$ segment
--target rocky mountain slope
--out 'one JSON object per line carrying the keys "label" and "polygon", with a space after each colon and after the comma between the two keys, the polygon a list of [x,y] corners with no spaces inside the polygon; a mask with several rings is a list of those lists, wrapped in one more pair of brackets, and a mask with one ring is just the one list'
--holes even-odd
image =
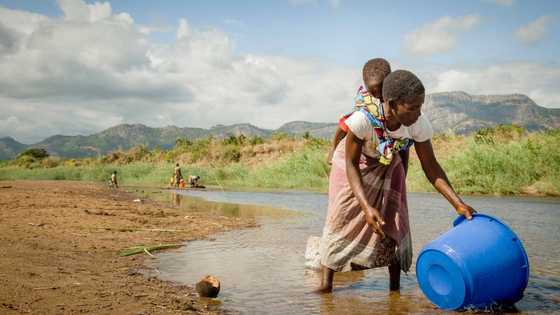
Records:
{"label": "rocky mountain slope", "polygon": [[[211,136],[222,138],[233,135],[257,136],[267,138],[277,131],[301,136],[307,132],[314,137],[330,138],[336,128],[336,123],[323,123],[300,121],[293,121],[285,124],[275,130],[263,129],[250,124],[218,125],[208,129],[170,126],[159,128],[153,128],[140,124],[121,124],[88,136],[71,136],[55,135],[35,144],[27,145],[18,142],[10,137],[0,138],[0,159],[10,159],[29,147],[38,147],[47,149],[51,154],[69,158],[95,156],[120,149],[125,150],[140,144],[150,147],[170,148],[174,145],[177,138],[197,139]],[[554,128],[560,128],[560,109],[552,109],[539,106],[528,97],[520,94],[502,95],[472,95],[462,92],[445,92],[427,95],[423,110],[430,119],[436,133],[468,134],[484,127],[494,126],[498,124],[516,124],[524,127],[531,131]]]}

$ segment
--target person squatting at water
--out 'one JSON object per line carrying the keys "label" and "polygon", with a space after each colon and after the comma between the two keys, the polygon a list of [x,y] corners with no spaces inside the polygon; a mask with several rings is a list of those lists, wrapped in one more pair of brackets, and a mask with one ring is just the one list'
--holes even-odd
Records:
{"label": "person squatting at water", "polygon": [[383,81],[382,94],[383,103],[371,103],[354,112],[345,122],[349,132],[337,146],[333,154],[329,183],[329,199],[327,215],[319,247],[321,259],[321,285],[315,292],[332,292],[334,273],[342,270],[349,265],[354,269],[368,269],[388,266],[390,277],[390,290],[400,290],[400,271],[408,272],[412,263],[412,247],[405,184],[405,170],[401,156],[398,152],[407,150],[414,145],[423,170],[432,185],[445,197],[458,213],[470,219],[475,211],[458,196],[435,157],[430,139],[433,133],[430,122],[421,112],[425,91],[423,84],[413,73],[405,70],[398,70],[389,74]]}
{"label": "person squatting at water", "polygon": [[188,179],[188,183],[191,188],[205,188],[205,186],[199,184],[198,181],[200,180],[200,176],[196,175],[189,175]]}

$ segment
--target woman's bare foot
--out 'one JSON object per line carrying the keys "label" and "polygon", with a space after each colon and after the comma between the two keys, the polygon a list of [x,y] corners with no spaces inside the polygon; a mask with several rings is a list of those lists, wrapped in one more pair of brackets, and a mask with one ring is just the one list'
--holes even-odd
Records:
{"label": "woman's bare foot", "polygon": [[328,268],[328,267],[321,265],[321,285],[315,290],[313,292],[321,294],[325,293],[329,293],[332,292],[333,285],[334,271],[334,270]]}
{"label": "woman's bare foot", "polygon": [[332,291],[332,286],[326,285],[322,285],[312,292],[320,294],[331,293]]}

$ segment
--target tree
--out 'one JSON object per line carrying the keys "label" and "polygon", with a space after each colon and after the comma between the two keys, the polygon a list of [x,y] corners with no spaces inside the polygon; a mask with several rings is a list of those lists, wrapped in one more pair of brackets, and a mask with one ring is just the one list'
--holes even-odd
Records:
{"label": "tree", "polygon": [[40,160],[46,158],[50,156],[46,149],[42,148],[32,148],[26,150],[18,155],[17,159],[24,157],[29,157]]}

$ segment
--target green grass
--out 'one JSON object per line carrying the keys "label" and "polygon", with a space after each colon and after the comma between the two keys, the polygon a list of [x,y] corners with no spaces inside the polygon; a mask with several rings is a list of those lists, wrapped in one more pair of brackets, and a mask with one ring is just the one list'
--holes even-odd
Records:
{"label": "green grass", "polygon": [[[467,194],[519,194],[525,192],[533,192],[551,195],[560,195],[560,132],[557,130],[543,133],[535,134],[517,141],[493,144],[489,143],[477,143],[474,138],[469,139],[464,150],[439,161],[446,172],[455,189],[460,193]],[[412,161],[409,174],[409,189],[413,191],[433,191],[430,184],[425,178],[418,161]]]}
{"label": "green grass", "polygon": [[325,190],[328,183],[328,166],[325,162],[325,156],[324,152],[316,149],[307,149],[291,154],[285,159],[264,167],[250,170],[239,165],[236,167],[224,169],[222,180],[224,186],[249,187],[270,188],[293,189]]}
{"label": "green grass", "polygon": [[96,165],[76,167],[70,166],[59,166],[51,168],[36,168],[30,169],[11,166],[0,168],[0,180],[11,180],[15,179],[34,180],[72,180],[95,181],[101,181],[108,180],[112,171],[117,170],[121,182],[126,182],[130,184],[138,184],[163,182],[161,181],[165,178],[162,174],[169,173],[171,168],[164,168],[163,166],[146,163],[136,163],[125,165]]}
{"label": "green grass", "polygon": [[[264,167],[253,169],[240,163],[232,163],[211,167],[182,166],[182,170],[185,176],[189,174],[197,174],[203,178],[205,184],[226,187],[301,189],[309,189],[316,190],[326,188],[329,169],[324,161],[324,152],[317,150],[305,150],[292,154],[285,159]],[[174,163],[157,163],[137,162],[124,165],[109,165],[99,164],[79,167],[69,166],[59,166],[51,168],[36,168],[30,169],[11,166],[0,167],[0,180],[67,180],[100,181],[108,180],[112,171],[117,170],[120,184],[129,185],[167,185],[173,173]]]}
{"label": "green grass", "polygon": [[[510,137],[501,133],[485,131],[483,141],[477,135],[459,139],[465,143],[462,149],[439,157],[441,165],[447,173],[455,189],[462,194],[517,194],[528,192],[560,196],[560,130],[556,129],[551,131],[520,136]],[[224,153],[237,155],[233,158],[227,157],[203,164],[182,165],[183,175],[196,174],[202,176],[202,184],[232,188],[263,189],[297,189],[327,191],[329,168],[324,159],[328,145],[320,142],[310,142],[297,152],[283,154],[279,159],[251,167],[238,160],[237,151],[244,144],[224,143]],[[19,179],[34,180],[70,180],[101,181],[108,180],[112,171],[117,170],[121,185],[147,185],[166,186],[173,172],[174,163],[168,160],[152,161],[133,161],[128,164],[110,163],[101,161],[84,161],[82,166],[73,166],[68,163],[59,163],[57,167],[40,166],[36,163],[32,169],[4,162],[0,163],[0,180],[15,180]],[[418,159],[411,157],[407,185],[409,191],[434,191],[422,171]],[[448,142],[458,141],[456,137],[451,137]],[[200,142],[190,146],[201,145]]]}

